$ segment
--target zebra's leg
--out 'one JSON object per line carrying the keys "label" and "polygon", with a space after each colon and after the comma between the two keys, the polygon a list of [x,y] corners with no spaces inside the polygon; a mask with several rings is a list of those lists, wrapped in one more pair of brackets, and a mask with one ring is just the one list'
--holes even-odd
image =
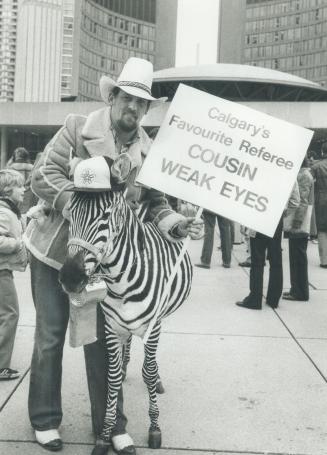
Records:
{"label": "zebra's leg", "polygon": [[125,344],[123,346],[123,355],[122,374],[122,380],[124,381],[126,377],[127,371],[127,366],[130,360],[130,354],[132,338],[132,335],[130,335],[127,340]]}
{"label": "zebra's leg", "polygon": [[159,322],[153,329],[144,348],[145,355],[142,372],[144,381],[147,386],[149,395],[149,406],[150,426],[149,431],[148,446],[153,449],[160,448],[161,446],[161,431],[158,424],[159,410],[157,403],[157,397],[156,386],[158,375],[158,367],[156,357],[157,350],[161,327]]}
{"label": "zebra's leg", "polygon": [[115,332],[113,332],[106,322],[106,345],[108,352],[108,376],[107,380],[108,386],[108,391],[105,416],[101,435],[101,439],[106,442],[109,442],[114,428],[116,424],[117,412],[117,403],[118,393],[122,384],[122,375],[121,371],[122,365],[122,344],[121,340]]}

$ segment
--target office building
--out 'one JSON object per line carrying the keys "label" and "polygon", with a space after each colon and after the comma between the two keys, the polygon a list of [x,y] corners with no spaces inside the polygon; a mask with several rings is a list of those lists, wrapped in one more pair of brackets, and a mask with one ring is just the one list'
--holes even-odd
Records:
{"label": "office building", "polygon": [[245,0],[221,0],[220,11],[220,23],[221,29],[218,47],[218,61],[225,63],[241,63],[270,68],[296,75],[306,79],[318,82],[322,85],[327,84],[327,0]]}
{"label": "office building", "polygon": [[19,9],[17,41],[16,66],[14,101],[21,102],[58,102],[62,99],[77,96],[77,87],[74,87],[73,78],[73,41],[75,0],[23,0]]}
{"label": "office building", "polygon": [[13,101],[14,97],[15,64],[16,58],[16,45],[17,27],[18,5],[18,0],[2,0],[0,3],[0,102]]}

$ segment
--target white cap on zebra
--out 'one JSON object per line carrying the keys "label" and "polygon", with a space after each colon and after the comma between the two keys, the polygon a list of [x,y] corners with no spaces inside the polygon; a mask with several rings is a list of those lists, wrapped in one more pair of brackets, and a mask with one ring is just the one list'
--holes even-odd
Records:
{"label": "white cap on zebra", "polygon": [[90,158],[81,161],[76,165],[73,178],[74,186],[71,191],[91,192],[100,191],[108,191],[111,187],[111,174],[109,166],[107,160],[102,156],[98,156]]}
{"label": "white cap on zebra", "polygon": [[73,174],[73,180],[74,186],[67,190],[74,191],[86,192],[107,191],[113,187],[117,189],[117,185],[124,184],[127,180],[132,168],[132,165],[130,157],[127,152],[122,153],[113,160],[111,158],[103,156],[98,156],[82,160],[74,165]]}

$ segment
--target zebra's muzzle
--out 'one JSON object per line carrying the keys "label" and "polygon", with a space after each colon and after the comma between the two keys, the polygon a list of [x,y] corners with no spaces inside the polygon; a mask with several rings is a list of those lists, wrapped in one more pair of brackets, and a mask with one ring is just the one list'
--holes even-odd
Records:
{"label": "zebra's muzzle", "polygon": [[72,292],[79,293],[85,288],[89,281],[89,277],[85,270],[84,265],[84,260],[82,252],[78,252],[74,257],[67,256],[65,261],[59,273],[59,281],[67,294]]}

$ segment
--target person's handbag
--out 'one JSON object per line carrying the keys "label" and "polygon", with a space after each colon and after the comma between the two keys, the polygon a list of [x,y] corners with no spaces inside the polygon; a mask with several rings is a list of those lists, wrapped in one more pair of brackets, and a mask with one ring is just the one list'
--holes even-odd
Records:
{"label": "person's handbag", "polygon": [[99,302],[103,301],[107,294],[107,288],[105,282],[100,279],[90,280],[90,281],[81,293],[70,293],[70,316],[69,320],[70,336],[69,341],[71,347],[77,347],[97,341],[97,307]]}

